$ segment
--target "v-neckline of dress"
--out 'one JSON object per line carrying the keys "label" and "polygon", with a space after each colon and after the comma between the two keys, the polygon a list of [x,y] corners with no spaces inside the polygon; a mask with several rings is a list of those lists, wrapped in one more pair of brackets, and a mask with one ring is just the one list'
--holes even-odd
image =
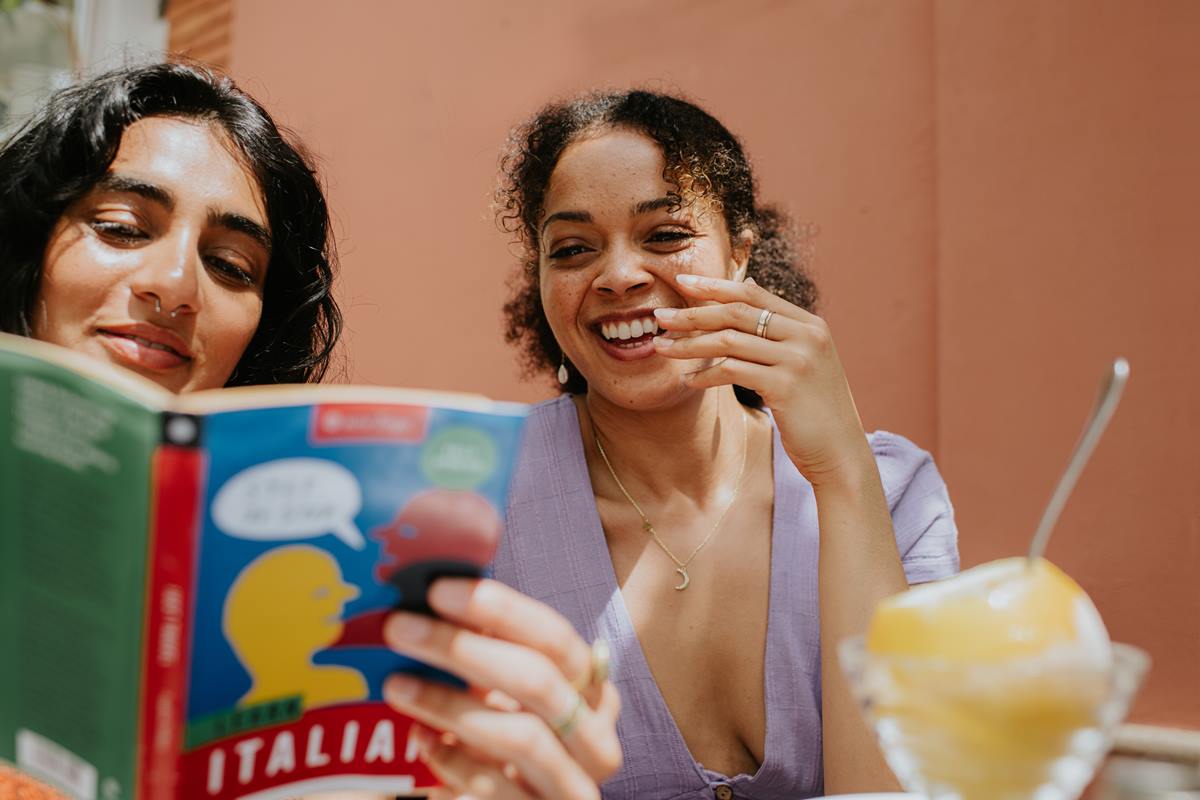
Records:
{"label": "v-neckline of dress", "polygon": [[[774,488],[769,577],[766,639],[763,666],[765,728],[764,733],[763,760],[754,774],[742,773],[735,776],[726,776],[704,767],[693,757],[652,673],[617,579],[599,515],[581,435],[570,436],[574,451],[571,455],[579,469],[577,479],[584,485],[575,487],[592,500],[588,516],[591,528],[585,538],[592,550],[588,555],[601,564],[603,583],[596,587],[610,593],[613,619],[621,635],[638,646],[630,650],[634,663],[628,667],[653,686],[651,701],[664,719],[670,720],[672,744],[676,756],[693,766],[698,777],[707,785],[715,783],[750,786],[764,779],[785,754],[774,752],[772,732],[774,727],[773,710],[778,707],[776,688],[773,684],[770,665],[774,659],[786,658],[780,637],[773,637],[771,613],[780,598],[777,576],[781,542],[777,534],[781,527],[780,521],[787,505],[780,496],[782,464],[788,461],[777,431],[772,423],[772,472]],[[567,395],[563,397],[572,410],[568,417],[576,427],[576,432],[581,431],[578,407]]]}

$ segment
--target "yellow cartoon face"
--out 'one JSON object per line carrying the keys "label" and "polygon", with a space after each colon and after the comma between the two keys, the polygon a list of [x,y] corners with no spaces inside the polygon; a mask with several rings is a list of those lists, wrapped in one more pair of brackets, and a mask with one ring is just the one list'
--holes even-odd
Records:
{"label": "yellow cartoon face", "polygon": [[278,548],[267,552],[244,568],[229,591],[224,610],[224,628],[227,638],[255,684],[243,703],[293,694],[305,695],[307,707],[317,695],[329,700],[353,699],[366,691],[360,675],[346,690],[317,686],[331,680],[344,681],[346,668],[314,667],[311,656],[338,640],[342,632],[344,605],[359,595],[358,588],[344,581],[335,558],[319,549],[305,544]]}

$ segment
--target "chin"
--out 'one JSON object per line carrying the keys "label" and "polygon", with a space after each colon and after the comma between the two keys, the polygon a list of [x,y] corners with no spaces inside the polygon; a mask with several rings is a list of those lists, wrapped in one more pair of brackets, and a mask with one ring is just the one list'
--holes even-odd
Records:
{"label": "chin", "polygon": [[615,406],[638,411],[656,411],[674,406],[692,394],[703,390],[691,389],[683,384],[683,372],[675,372],[669,376],[659,375],[650,380],[625,380],[616,385],[611,385],[601,389],[597,388],[596,384],[589,382],[589,391],[596,393]]}

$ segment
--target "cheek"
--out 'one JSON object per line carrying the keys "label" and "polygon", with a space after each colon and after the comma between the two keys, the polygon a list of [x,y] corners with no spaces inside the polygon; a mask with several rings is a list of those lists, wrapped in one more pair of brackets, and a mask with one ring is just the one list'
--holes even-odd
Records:
{"label": "cheek", "polygon": [[231,373],[255,334],[261,319],[262,301],[257,295],[247,294],[227,297],[205,309],[202,322],[206,328],[207,347],[210,351],[210,361]]}
{"label": "cheek", "polygon": [[539,287],[543,310],[553,329],[557,330],[560,325],[568,323],[578,312],[590,286],[590,279],[582,270],[557,272],[543,271]]}
{"label": "cheek", "polygon": [[123,284],[122,277],[129,271],[121,252],[116,254],[81,235],[69,233],[55,235],[48,244],[34,309],[34,335],[38,338],[46,338],[75,325],[84,323],[109,302],[114,291],[120,291]]}
{"label": "cheek", "polygon": [[698,263],[697,247],[692,246],[671,255],[669,259],[668,265],[674,274],[695,273],[697,261]]}

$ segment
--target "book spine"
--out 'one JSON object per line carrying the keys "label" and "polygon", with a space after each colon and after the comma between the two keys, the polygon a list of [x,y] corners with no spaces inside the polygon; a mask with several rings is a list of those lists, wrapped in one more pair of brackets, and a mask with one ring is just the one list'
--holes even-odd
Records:
{"label": "book spine", "polygon": [[142,663],[143,680],[140,710],[137,762],[137,800],[170,800],[178,796],[179,762],[184,746],[185,709],[193,611],[195,563],[204,461],[203,451],[196,447],[162,444],[154,455],[152,525],[149,546]]}

